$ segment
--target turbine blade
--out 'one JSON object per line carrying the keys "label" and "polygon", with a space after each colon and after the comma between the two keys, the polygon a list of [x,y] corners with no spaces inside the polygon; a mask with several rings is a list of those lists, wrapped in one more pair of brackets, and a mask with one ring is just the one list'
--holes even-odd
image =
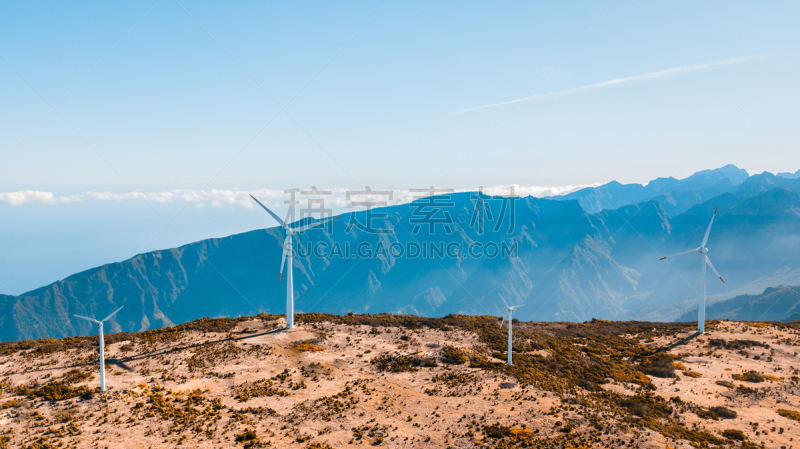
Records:
{"label": "turbine blade", "polygon": [[505,321],[505,317],[503,317],[500,324],[500,328],[502,328]]}
{"label": "turbine blade", "polygon": [[696,249],[691,249],[693,250],[689,250],[679,253],[669,256],[663,257],[659,260],[664,260],[668,258],[672,258],[685,255],[694,253],[699,251]]}
{"label": "turbine blade", "polygon": [[108,316],[102,320],[100,321],[103,322],[104,322],[108,320],[112,317],[124,307],[124,305],[116,310]]}
{"label": "turbine blade", "polygon": [[507,303],[502,295],[498,293],[498,295],[501,299],[505,307],[508,309],[509,307]]}
{"label": "turbine blade", "polygon": [[301,232],[309,228],[321,226],[328,222],[329,221],[335,220],[341,218],[341,216],[336,216],[338,217],[329,218],[299,227],[293,229],[294,232]]}
{"label": "turbine blade", "polygon": [[251,195],[250,195],[253,200],[255,201],[274,218],[283,228],[287,227],[286,223],[275,214],[272,211]]}
{"label": "turbine blade", "polygon": [[287,247],[290,247],[291,243],[291,236],[287,236],[284,241],[281,265],[279,277],[279,283],[281,280],[283,271],[287,257],[287,252],[292,250],[289,248],[287,251]]}
{"label": "turbine blade", "polygon": [[706,232],[703,240],[700,246],[704,248],[706,244],[709,237],[710,232],[715,216],[717,212],[718,208],[716,208],[713,215]]}
{"label": "turbine blade", "polygon": [[83,316],[75,314],[74,316],[82,319],[96,323],[100,323],[99,321],[93,318]]}
{"label": "turbine blade", "polygon": [[713,265],[708,257],[706,255],[706,262],[708,265],[712,270],[718,277],[723,283],[725,282]]}

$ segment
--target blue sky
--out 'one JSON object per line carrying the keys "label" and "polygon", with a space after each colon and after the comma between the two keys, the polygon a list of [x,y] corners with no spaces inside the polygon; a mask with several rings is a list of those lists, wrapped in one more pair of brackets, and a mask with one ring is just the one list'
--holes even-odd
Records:
{"label": "blue sky", "polygon": [[[51,201],[1,202],[0,284],[15,294],[100,263],[127,258],[139,252],[264,226],[264,222],[229,204],[203,210],[177,200],[144,204],[123,198],[129,192],[280,189],[295,187],[409,189],[434,185],[458,189],[505,185],[557,187],[609,182],[644,182],[659,176],[685,177],[698,170],[734,163],[752,173],[800,169],[798,146],[800,50],[800,5],[792,2],[650,2],[627,0],[577,3],[549,2],[428,2],[397,0],[386,2],[244,2],[234,4],[167,0],[140,2],[2,2],[0,14],[0,194],[24,191],[46,192],[57,198],[102,191],[124,196],[112,200]],[[176,214],[174,226],[163,225]]]}

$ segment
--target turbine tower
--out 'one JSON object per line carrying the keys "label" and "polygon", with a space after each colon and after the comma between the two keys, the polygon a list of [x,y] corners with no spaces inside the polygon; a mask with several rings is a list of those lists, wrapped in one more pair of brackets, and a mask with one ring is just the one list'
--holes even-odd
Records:
{"label": "turbine tower", "polygon": [[718,208],[716,208],[713,215],[701,244],[698,248],[682,252],[674,255],[661,258],[660,260],[696,253],[700,254],[702,259],[701,266],[702,290],[702,295],[700,301],[698,312],[698,333],[704,333],[705,312],[706,298],[706,265],[711,268],[723,283],[725,282],[714,267],[707,255],[708,250],[705,246],[708,240],[711,228]]}
{"label": "turbine tower", "polygon": [[111,318],[125,306],[119,308],[104,319],[99,321],[95,319],[75,314],[74,316],[91,322],[97,323],[99,327],[99,350],[100,372],[100,386],[101,392],[105,392],[106,388],[105,384],[104,343],[103,323]]}
{"label": "turbine tower", "polygon": [[[513,306],[509,306],[501,295],[499,295],[506,309],[508,324],[508,352],[507,365],[512,366],[512,314],[514,309],[524,306],[522,305]],[[501,329],[506,319],[505,315],[500,324]]]}
{"label": "turbine tower", "polygon": [[292,267],[293,251],[293,243],[292,236],[297,233],[312,227],[320,226],[328,221],[340,218],[339,216],[326,220],[321,220],[314,223],[294,228],[290,227],[285,221],[281,219],[273,212],[254,197],[250,195],[253,200],[255,201],[277,221],[282,227],[286,234],[283,245],[283,252],[279,277],[279,282],[281,281],[284,264],[288,261],[286,304],[287,315],[286,320],[286,329],[293,329],[294,306],[293,301],[293,271]]}

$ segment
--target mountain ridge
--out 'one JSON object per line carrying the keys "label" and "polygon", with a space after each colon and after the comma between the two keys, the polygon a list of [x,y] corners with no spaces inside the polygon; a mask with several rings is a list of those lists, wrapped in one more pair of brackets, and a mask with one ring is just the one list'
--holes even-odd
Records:
{"label": "mountain ridge", "polygon": [[[341,257],[296,257],[294,261],[296,310],[335,313],[393,312],[435,316],[451,314],[500,314],[500,294],[508,301],[528,305],[519,312],[520,319],[559,321],[583,321],[593,319],[675,319],[679,314],[673,304],[689,304],[698,296],[697,261],[690,257],[660,262],[660,257],[697,246],[715,209],[719,210],[709,242],[710,256],[727,284],[709,282],[709,296],[718,298],[742,288],[784,278],[775,274],[800,270],[800,186],[788,177],[776,182],[770,173],[752,176],[733,191],[722,193],[671,218],[662,200],[653,199],[589,214],[578,201],[527,197],[516,199],[513,227],[510,212],[501,205],[509,199],[466,192],[451,195],[452,232],[413,233],[420,202],[372,210],[387,215],[381,224],[393,234],[370,234],[356,228],[346,232],[350,220],[364,223],[366,211],[351,213],[333,223],[331,234],[318,230],[298,235],[298,245],[320,244],[354,248],[358,245],[455,245],[467,249],[469,245],[506,244],[516,247],[517,258],[427,257],[412,258],[384,253],[353,259]],[[75,314],[103,316],[122,305],[126,308],[109,324],[110,331],[141,331],[183,323],[203,316],[216,317],[265,313],[284,314],[285,284],[277,282],[283,233],[276,227],[190,243],[181,247],[139,254],[127,260],[95,267],[18,296],[0,296],[0,340],[10,340],[87,335],[92,326],[71,316]],[[477,199],[489,204],[494,218],[480,233],[474,224]],[[502,214],[502,227],[494,229]]]}
{"label": "mountain ridge", "polygon": [[688,177],[680,180],[672,177],[652,180],[646,184],[622,184],[615,181],[596,187],[589,187],[558,197],[548,197],[549,199],[578,200],[587,212],[594,213],[607,209],[612,210],[622,206],[652,200],[660,202],[670,216],[675,216],[683,212],[693,205],[698,204],[720,194],[732,191],[749,177],[747,172],[731,164],[723,167],[696,172]]}
{"label": "mountain ridge", "polygon": [[[742,295],[706,306],[706,320],[713,320],[726,319],[740,321],[767,321],[790,322],[800,320],[800,286],[779,286],[765,289],[763,293],[754,295]],[[697,308],[692,311],[688,311],[675,321],[682,322],[696,320]]]}

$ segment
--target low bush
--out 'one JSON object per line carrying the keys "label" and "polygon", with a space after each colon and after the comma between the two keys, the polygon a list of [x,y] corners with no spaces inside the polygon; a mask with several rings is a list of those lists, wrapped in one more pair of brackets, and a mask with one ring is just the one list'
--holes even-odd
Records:
{"label": "low bush", "polygon": [[709,410],[716,414],[719,418],[726,419],[733,419],[737,417],[737,413],[734,411],[722,406],[717,406],[709,408]]}
{"label": "low bush", "polygon": [[402,355],[395,355],[384,353],[372,359],[371,363],[374,364],[379,371],[398,372],[413,372],[417,371],[419,367],[434,367],[438,366],[434,358],[424,358]]}
{"label": "low bush", "polygon": [[50,401],[59,401],[81,396],[87,397],[91,397],[94,393],[99,392],[99,388],[91,389],[85,386],[76,387],[72,387],[60,381],[51,382],[43,385],[38,384],[35,380],[33,383],[21,386],[17,388],[16,394],[23,395],[31,399],[42,399]]}
{"label": "low bush", "polygon": [[765,381],[765,377],[761,374],[757,372],[753,371],[748,371],[741,374],[733,374],[733,379],[746,382],[756,383],[760,383]]}
{"label": "low bush", "polygon": [[768,345],[764,343],[756,341],[750,340],[735,340],[727,341],[723,339],[710,339],[708,343],[709,346],[714,347],[725,349],[735,350],[739,350],[752,347],[768,347]]}
{"label": "low bush", "polygon": [[792,410],[781,409],[777,410],[777,412],[780,416],[800,422],[800,412],[794,411]]}
{"label": "low bush", "polygon": [[511,435],[511,427],[502,426],[498,423],[490,425],[484,427],[484,432],[487,437],[497,439],[507,437]]}
{"label": "low bush", "polygon": [[334,449],[333,447],[324,443],[314,442],[305,447],[307,448],[305,449]]}
{"label": "low bush", "polygon": [[458,387],[458,386],[477,382],[479,380],[476,376],[466,373],[460,373],[451,371],[451,372],[442,373],[435,376],[431,378],[431,381],[436,382],[442,383],[450,387]]}
{"label": "low bush", "polygon": [[323,351],[326,349],[325,348],[307,343],[301,343],[296,346],[296,350],[303,352],[312,352]]}
{"label": "low bush", "polygon": [[742,431],[734,429],[727,429],[722,432],[722,436],[729,440],[740,441],[746,441],[746,435]]}
{"label": "low bush", "polygon": [[57,401],[64,400],[80,396],[86,397],[90,397],[95,393],[99,391],[99,388],[92,389],[85,386],[72,387],[72,384],[78,383],[94,377],[92,374],[82,372],[76,368],[65,373],[58,378],[45,384],[40,384],[35,380],[28,384],[15,387],[14,394],[25,396],[31,399],[42,399],[50,401]]}
{"label": "low bush", "polygon": [[1,403],[0,406],[0,410],[8,409],[11,408],[15,408],[23,404],[22,400],[18,399],[13,399],[8,401]]}
{"label": "low bush", "polygon": [[467,352],[463,349],[451,346],[444,346],[441,351],[442,355],[441,359],[443,363],[450,364],[454,364],[458,365],[466,363],[470,358]]}
{"label": "low bush", "polygon": [[245,429],[245,431],[240,434],[235,434],[235,441],[239,443],[243,444],[244,448],[250,448],[262,446],[260,442],[254,429]]}
{"label": "low bush", "polygon": [[676,378],[675,367],[671,358],[663,355],[658,356],[654,356],[643,360],[640,365],[640,370],[644,373],[651,376],[662,378]]}
{"label": "low bush", "polygon": [[736,412],[725,407],[720,406],[716,406],[708,409],[699,409],[695,411],[698,416],[705,419],[711,419],[715,420],[724,419],[733,419],[737,417],[737,413]]}

